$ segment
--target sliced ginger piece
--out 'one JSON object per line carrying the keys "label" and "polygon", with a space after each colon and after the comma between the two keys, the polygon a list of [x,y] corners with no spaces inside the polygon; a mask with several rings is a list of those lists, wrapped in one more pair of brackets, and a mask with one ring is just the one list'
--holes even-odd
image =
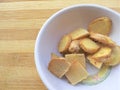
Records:
{"label": "sliced ginger piece", "polygon": [[73,62],[70,68],[66,74],[65,75],[71,84],[73,85],[77,84],[82,81],[82,80],[87,78],[88,77],[88,73],[84,67],[80,64],[78,60],[74,61],[76,62]]}
{"label": "sliced ginger piece", "polygon": [[83,54],[67,54],[66,53],[65,58],[68,62],[72,63],[77,60],[77,62],[78,60],[80,64],[83,65],[84,68],[86,68],[86,66],[85,55]]}
{"label": "sliced ginger piece", "polygon": [[51,53],[51,60],[54,59],[64,59],[64,57],[56,55],[55,53]]}
{"label": "sliced ginger piece", "polygon": [[98,18],[94,20],[90,23],[88,27],[88,31],[101,34],[105,35],[109,35],[110,31],[111,31],[112,23],[111,19],[107,17],[100,17],[102,18]]}
{"label": "sliced ginger piece", "polygon": [[87,58],[92,65],[99,69],[102,67],[103,62],[100,62],[96,60],[93,58],[92,57],[90,54],[88,57],[87,55]]}
{"label": "sliced ginger piece", "polygon": [[79,46],[79,40],[73,40],[70,45],[68,51],[71,53],[79,53],[81,49]]}
{"label": "sliced ginger piece", "polygon": [[64,53],[68,51],[69,46],[71,42],[71,37],[68,35],[64,35],[66,36],[63,36],[59,43],[58,48],[58,49],[60,53]]}
{"label": "sliced ginger piece", "polygon": [[112,50],[110,47],[104,46],[100,48],[99,51],[94,54],[93,54],[92,58],[96,59],[97,61],[104,62],[106,61],[106,58],[110,57]]}
{"label": "sliced ginger piece", "polygon": [[88,38],[84,38],[80,40],[80,46],[85,52],[90,53],[91,53],[91,54],[96,52],[100,47],[99,45],[92,40]]}
{"label": "sliced ginger piece", "polygon": [[56,59],[52,59],[49,64],[48,66],[48,70],[52,73],[59,78],[61,78],[69,69],[71,65],[69,62],[68,62],[63,58],[58,58]]}
{"label": "sliced ginger piece", "polygon": [[74,30],[74,31],[70,33],[70,35],[73,41],[74,40],[79,39],[85,37],[89,35],[89,32],[86,30],[82,28],[78,28],[80,29]]}
{"label": "sliced ginger piece", "polygon": [[59,56],[54,53],[51,53],[51,60],[57,58],[59,58]]}
{"label": "sliced ginger piece", "polygon": [[105,64],[111,66],[115,66],[119,64],[120,64],[120,47],[119,46],[115,46],[113,49],[111,56],[105,61],[107,62],[104,62]]}
{"label": "sliced ginger piece", "polygon": [[94,40],[99,42],[105,45],[111,46],[111,47],[115,46],[115,42],[111,41],[113,40],[107,36],[100,34],[94,33],[90,33],[90,38],[94,39]]}

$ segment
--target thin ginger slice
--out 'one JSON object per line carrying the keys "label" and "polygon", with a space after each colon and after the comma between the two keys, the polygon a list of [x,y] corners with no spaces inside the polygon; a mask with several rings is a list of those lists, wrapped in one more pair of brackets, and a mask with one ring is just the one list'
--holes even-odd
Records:
{"label": "thin ginger slice", "polygon": [[70,35],[73,41],[74,40],[79,39],[85,37],[89,35],[89,32],[86,30],[82,28],[78,28],[80,29],[74,30],[74,31],[70,33]]}
{"label": "thin ginger slice", "polygon": [[80,62],[76,60],[74,63],[73,62],[68,72],[66,72],[65,76],[66,76],[70,83],[73,85],[77,84],[88,77],[88,73],[84,67],[79,63]]}
{"label": "thin ginger slice", "polygon": [[71,64],[63,58],[59,58],[55,59],[52,59],[49,64],[48,66],[48,70],[52,73],[59,78],[60,78],[65,75],[65,74],[69,69],[71,65]]}
{"label": "thin ginger slice", "polygon": [[83,65],[84,68],[86,68],[86,66],[85,55],[83,54],[66,54],[65,57],[66,60],[71,63],[75,63],[73,62],[77,60],[77,62],[78,60],[80,64]]}
{"label": "thin ginger slice", "polygon": [[100,47],[97,43],[92,40],[88,38],[84,38],[80,40],[80,46],[85,52],[90,53],[91,53],[91,54],[96,52],[96,50],[97,52]]}
{"label": "thin ginger slice", "polygon": [[112,22],[110,18],[106,17],[102,17],[98,18],[94,20],[91,22],[90,23],[88,27],[88,31],[91,32],[97,33],[105,35],[109,35],[110,31],[111,33]]}

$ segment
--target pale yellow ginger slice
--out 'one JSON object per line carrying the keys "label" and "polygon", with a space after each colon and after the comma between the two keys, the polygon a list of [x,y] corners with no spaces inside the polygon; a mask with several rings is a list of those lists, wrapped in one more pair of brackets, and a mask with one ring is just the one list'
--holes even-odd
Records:
{"label": "pale yellow ginger slice", "polygon": [[91,32],[99,33],[105,35],[109,35],[110,31],[111,31],[112,23],[111,19],[107,17],[102,17],[98,18],[94,20],[91,22],[90,23],[88,27],[88,31]]}
{"label": "pale yellow ginger slice", "polygon": [[72,63],[77,60],[77,62],[78,60],[80,64],[83,65],[84,68],[86,68],[86,66],[85,55],[83,54],[67,54],[66,53],[65,58],[68,62]]}
{"label": "pale yellow ginger slice", "polygon": [[65,75],[65,74],[69,69],[71,65],[70,63],[63,58],[58,58],[56,59],[52,59],[49,64],[48,66],[48,70],[53,74],[59,78],[60,78]]}
{"label": "pale yellow ginger slice", "polygon": [[104,62],[100,62],[91,57],[91,55],[88,55],[87,58],[92,65],[99,69],[102,67],[103,63]]}
{"label": "pale yellow ginger slice", "polygon": [[104,62],[105,64],[111,66],[115,66],[119,64],[120,64],[120,47],[119,46],[115,46],[113,49],[111,56],[105,61],[107,62]]}
{"label": "pale yellow ginger slice", "polygon": [[74,40],[79,39],[85,37],[89,35],[89,32],[86,30],[82,28],[78,28],[80,29],[74,30],[74,31],[70,33],[70,35],[73,41]]}
{"label": "pale yellow ginger slice", "polygon": [[96,59],[97,61],[104,62],[106,61],[106,58],[110,57],[112,50],[110,47],[104,46],[100,48],[99,51],[94,54],[93,54],[92,58]]}
{"label": "pale yellow ginger slice", "polygon": [[68,35],[64,35],[66,36],[63,36],[59,43],[58,47],[58,51],[61,53],[64,53],[68,51],[69,46],[71,42],[71,37]]}
{"label": "pale yellow ginger slice", "polygon": [[73,63],[72,64],[69,70],[65,75],[71,84],[73,85],[77,84],[88,77],[88,73],[84,67],[80,64],[78,60],[77,60]]}
{"label": "pale yellow ginger slice", "polygon": [[97,43],[92,40],[88,38],[84,38],[80,40],[80,46],[85,52],[90,53],[91,53],[91,54],[96,52],[96,50],[97,52],[100,47]]}
{"label": "pale yellow ginger slice", "polygon": [[111,46],[111,47],[115,46],[115,42],[113,42],[111,38],[107,36],[100,34],[94,33],[90,33],[90,38],[94,39],[94,40],[99,42],[105,45]]}
{"label": "pale yellow ginger slice", "polygon": [[51,53],[51,60],[57,58],[59,58],[59,56],[54,53]]}
{"label": "pale yellow ginger slice", "polygon": [[64,57],[56,55],[55,53],[51,53],[51,60],[54,59],[64,59]]}
{"label": "pale yellow ginger slice", "polygon": [[70,45],[68,51],[71,53],[79,53],[81,49],[79,46],[79,42],[81,41],[77,40],[73,40]]}

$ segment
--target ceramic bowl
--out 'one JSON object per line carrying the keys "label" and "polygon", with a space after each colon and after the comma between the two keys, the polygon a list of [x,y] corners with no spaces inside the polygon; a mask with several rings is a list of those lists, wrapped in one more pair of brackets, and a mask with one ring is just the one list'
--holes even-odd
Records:
{"label": "ceramic bowl", "polygon": [[88,85],[76,84],[78,85],[73,86],[70,84],[68,82],[65,78],[60,79],[58,78],[48,71],[48,64],[50,61],[50,57],[52,52],[57,54],[60,55],[60,54],[58,51],[58,43],[61,38],[64,34],[68,33],[76,29],[81,27],[87,29],[89,22],[96,18],[106,16],[112,19],[112,30],[110,36],[119,46],[120,44],[120,14],[117,12],[113,10],[103,6],[92,4],[79,4],[81,5],[76,5],[65,8],[59,11],[50,17],[45,23],[42,27],[37,37],[35,45],[35,53],[34,51],[35,58],[35,62],[38,73],[43,82],[49,90],[96,90],[97,87],[97,90],[116,90],[120,89],[120,84],[119,86],[120,81],[120,77],[119,79],[120,73],[120,65],[112,70],[113,74],[112,72],[109,77],[103,82],[99,84],[90,86]]}

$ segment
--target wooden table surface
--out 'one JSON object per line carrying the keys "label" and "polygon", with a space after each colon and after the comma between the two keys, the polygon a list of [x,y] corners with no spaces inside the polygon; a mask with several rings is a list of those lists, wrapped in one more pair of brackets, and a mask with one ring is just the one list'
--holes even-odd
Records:
{"label": "wooden table surface", "polygon": [[86,4],[91,3],[103,5],[112,9],[118,12],[120,12],[120,0],[0,0],[0,90],[47,90],[47,89],[44,85],[40,79],[36,70],[36,69],[34,61],[34,46],[36,37],[39,31],[39,30],[45,21],[53,14],[59,10],[65,7],[76,4]]}

